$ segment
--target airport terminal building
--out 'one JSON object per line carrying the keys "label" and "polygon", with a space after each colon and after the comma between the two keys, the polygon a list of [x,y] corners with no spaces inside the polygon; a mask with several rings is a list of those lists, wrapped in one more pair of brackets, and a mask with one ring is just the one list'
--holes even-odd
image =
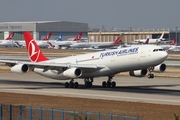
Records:
{"label": "airport terminal building", "polygon": [[13,38],[15,40],[23,40],[23,31],[30,31],[33,35],[34,39],[39,40],[41,40],[47,33],[48,32],[52,32],[52,35],[50,39],[54,39],[53,40],[57,39],[60,33],[63,33],[63,39],[66,39],[75,37],[79,32],[83,32],[83,37],[87,37],[88,28],[88,24],[86,23],[71,22],[65,21],[39,21],[34,22],[0,22],[0,39],[3,39],[7,37],[12,30],[13,32],[14,30],[15,34]]}

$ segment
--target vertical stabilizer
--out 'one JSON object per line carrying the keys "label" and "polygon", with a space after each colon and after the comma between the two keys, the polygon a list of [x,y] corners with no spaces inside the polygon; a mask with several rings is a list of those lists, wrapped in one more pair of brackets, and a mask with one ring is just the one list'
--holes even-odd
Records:
{"label": "vertical stabilizer", "polygon": [[7,38],[4,40],[12,40],[14,36],[14,32],[11,32]]}
{"label": "vertical stabilizer", "polygon": [[77,41],[81,40],[82,34],[82,32],[80,32],[74,39],[73,41]]}
{"label": "vertical stabilizer", "polygon": [[63,34],[61,32],[57,40],[58,41],[62,41],[62,38]]}
{"label": "vertical stabilizer", "polygon": [[26,47],[28,51],[29,57],[29,58],[31,61],[32,62],[39,62],[49,60],[49,59],[45,57],[37,44],[30,33],[31,32],[24,32],[24,38],[26,43]]}
{"label": "vertical stabilizer", "polygon": [[114,42],[114,44],[121,44],[119,43],[123,44],[122,40],[123,38],[123,34],[121,34]]}
{"label": "vertical stabilizer", "polygon": [[41,40],[46,41],[50,39],[52,33],[50,32],[48,32],[46,36]]}
{"label": "vertical stabilizer", "polygon": [[176,43],[176,38],[175,38],[171,41],[170,45],[175,45]]}

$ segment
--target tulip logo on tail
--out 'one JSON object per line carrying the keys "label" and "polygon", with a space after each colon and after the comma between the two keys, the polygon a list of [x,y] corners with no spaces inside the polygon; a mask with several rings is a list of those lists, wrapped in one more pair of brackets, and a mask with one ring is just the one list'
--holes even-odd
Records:
{"label": "tulip logo on tail", "polygon": [[31,40],[28,45],[29,56],[32,63],[33,62],[37,62],[38,59],[40,54],[40,50],[36,50],[37,47],[35,45],[35,41],[33,40]]}

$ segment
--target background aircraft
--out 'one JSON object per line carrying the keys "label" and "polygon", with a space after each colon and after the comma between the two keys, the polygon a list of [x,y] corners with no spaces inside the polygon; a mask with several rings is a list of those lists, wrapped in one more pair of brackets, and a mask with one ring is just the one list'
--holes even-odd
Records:
{"label": "background aircraft", "polygon": [[4,40],[0,40],[0,46],[7,47],[12,47],[16,46],[16,45],[13,40],[12,40],[14,36],[14,32],[11,32],[8,37]]}
{"label": "background aircraft", "polygon": [[71,49],[83,48],[84,49],[106,49],[116,46],[118,46],[124,43],[122,42],[123,36],[123,34],[122,34],[113,42],[84,42],[74,43],[71,45],[70,46]]}
{"label": "background aircraft", "polygon": [[[164,31],[161,36],[159,37],[161,38],[154,39],[150,39],[149,37],[149,43],[152,44],[156,44],[164,40],[163,35],[164,37]],[[135,43],[136,44],[143,43],[148,39],[137,39],[131,42],[134,44]]]}
{"label": "background aircraft", "polygon": [[168,50],[176,47],[175,43],[176,45],[176,38],[174,38],[171,42],[170,44],[166,45],[158,45],[160,46],[166,50]]}
{"label": "background aircraft", "polygon": [[[47,34],[42,40],[38,40],[36,41],[39,47],[43,48],[47,48],[48,47],[48,43],[47,43],[50,38],[52,34],[52,32],[48,32]],[[15,42],[18,47],[26,47],[25,41],[24,40],[22,41],[17,41]]]}
{"label": "background aircraft", "polygon": [[74,43],[76,43],[80,41],[83,33],[81,32],[79,32],[77,36],[71,41],[64,41],[62,38],[62,32],[60,35],[58,39],[59,40],[51,40],[47,43],[49,43],[49,48],[60,49],[62,49],[64,47],[65,48],[69,48],[70,45]]}
{"label": "background aircraft", "polygon": [[[44,55],[29,32],[24,32],[24,36],[26,43],[29,56],[31,62],[20,61],[6,60],[0,60],[0,61],[11,67],[11,72],[21,73],[25,73],[31,70],[36,73],[49,78],[60,80],[64,80],[71,79],[70,82],[65,82],[65,87],[78,87],[78,82],[74,82],[74,79],[79,78],[84,79],[85,85],[87,87],[92,87],[92,83],[95,77],[107,76],[108,78],[107,83],[106,81],[102,82],[102,87],[116,87],[116,81],[111,82],[114,75],[120,72],[124,72],[128,71],[131,76],[141,77],[146,75],[148,70],[146,69],[152,70],[149,72],[156,71],[161,72],[166,69],[166,65],[161,63],[168,57],[167,52],[163,50],[160,46],[150,45],[144,45],[119,49],[115,49],[106,51],[102,51],[85,54],[80,55],[54,59],[50,60]],[[155,76],[152,73],[148,74],[149,79]]]}

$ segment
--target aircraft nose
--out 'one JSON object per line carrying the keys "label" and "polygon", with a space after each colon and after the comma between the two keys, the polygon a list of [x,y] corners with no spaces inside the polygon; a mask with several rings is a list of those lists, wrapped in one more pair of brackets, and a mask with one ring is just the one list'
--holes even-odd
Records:
{"label": "aircraft nose", "polygon": [[168,55],[169,54],[165,51],[161,53],[161,55],[163,59],[167,59]]}

